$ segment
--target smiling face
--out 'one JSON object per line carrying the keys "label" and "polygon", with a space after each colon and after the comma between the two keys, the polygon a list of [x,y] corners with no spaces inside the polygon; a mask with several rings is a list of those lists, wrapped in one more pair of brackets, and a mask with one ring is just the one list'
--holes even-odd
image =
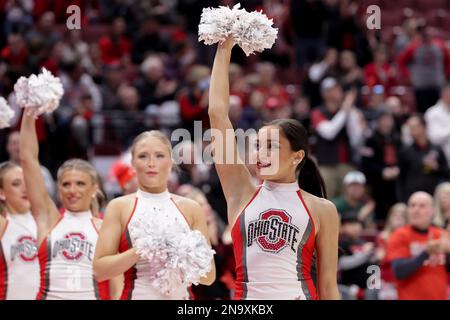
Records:
{"label": "smiling face", "polygon": [[171,151],[167,143],[157,136],[148,133],[140,139],[134,144],[132,151],[132,164],[136,172],[139,187],[150,192],[162,192],[167,189],[167,186],[173,162],[171,156]]}
{"label": "smiling face", "polygon": [[14,167],[6,169],[2,175],[1,179],[0,190],[0,199],[6,203],[6,205],[11,212],[9,213],[23,213],[30,210],[30,203],[27,196],[23,174],[22,168],[18,166],[14,166]]}
{"label": "smiling face", "polygon": [[84,171],[75,169],[66,169],[60,175],[58,181],[58,187],[59,197],[64,208],[70,211],[77,212],[86,211],[90,209],[92,200],[96,193],[97,185],[93,180],[90,174]]}
{"label": "smiling face", "polygon": [[256,171],[259,177],[264,180],[279,182],[291,182],[295,177],[296,168],[305,156],[305,152],[303,150],[297,151],[293,151],[289,141],[278,126],[270,125],[261,128],[258,133],[256,149],[257,154],[256,157],[257,160]]}

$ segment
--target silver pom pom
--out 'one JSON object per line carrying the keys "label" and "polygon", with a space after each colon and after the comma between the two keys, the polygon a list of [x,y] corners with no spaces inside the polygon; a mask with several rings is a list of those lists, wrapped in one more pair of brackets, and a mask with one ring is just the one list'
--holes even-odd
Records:
{"label": "silver pom pom", "polygon": [[272,47],[277,37],[278,29],[272,27],[273,21],[268,19],[267,16],[260,12],[255,11],[250,13],[244,10],[238,15],[233,27],[232,32],[235,42],[240,46],[247,56],[255,52],[261,52],[265,49],[268,49]]}
{"label": "silver pom pom", "polygon": [[218,8],[204,8],[201,17],[199,28],[199,41],[203,41],[208,45],[224,42],[229,35],[233,36],[234,40],[243,50],[247,56],[255,52],[261,52],[265,49],[271,48],[276,40],[278,32],[277,28],[272,27],[273,21],[261,12],[248,12],[244,9],[240,9],[240,4],[238,3],[231,9],[222,6]]}
{"label": "silver pom pom", "polygon": [[149,261],[152,286],[162,294],[168,296],[181,287],[187,287],[192,284],[198,284],[200,278],[206,275],[211,269],[211,262],[215,253],[208,244],[204,236],[198,231],[193,231],[183,227],[181,223],[178,223],[161,209],[156,207],[149,209],[146,213],[139,216],[129,225],[130,235],[137,250],[142,259]]}
{"label": "silver pom pom", "polygon": [[13,118],[15,113],[14,112],[11,108],[6,100],[2,97],[0,97],[0,129],[6,128],[10,126],[10,122],[12,118]]}
{"label": "silver pom pom", "polygon": [[37,76],[33,74],[29,78],[21,77],[15,84],[14,89],[17,99],[17,104],[21,107],[25,108],[28,115],[36,117],[44,113],[49,113],[54,111],[58,106],[64,92],[62,84],[59,78],[52,75],[49,71],[44,68],[41,73]]}

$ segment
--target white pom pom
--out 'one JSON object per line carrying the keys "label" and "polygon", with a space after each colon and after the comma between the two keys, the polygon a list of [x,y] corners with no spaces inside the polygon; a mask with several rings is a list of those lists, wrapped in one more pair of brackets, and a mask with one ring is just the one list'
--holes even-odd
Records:
{"label": "white pom pom", "polygon": [[62,84],[59,78],[52,75],[49,71],[44,68],[41,73],[37,76],[33,74],[29,78],[21,77],[16,83],[14,87],[18,105],[26,109],[27,114],[36,117],[44,113],[49,113],[54,111],[58,106],[64,92]]}
{"label": "white pom pom", "polygon": [[235,8],[240,8],[238,3],[233,9],[233,10],[227,7],[221,6],[218,8],[204,8],[202,12],[200,21],[198,35],[199,33],[199,41],[204,41],[208,45],[214,44],[218,42],[220,43],[224,42],[231,32],[235,19],[236,12]]}
{"label": "white pom pom", "polygon": [[13,118],[15,113],[14,112],[10,107],[6,100],[2,97],[0,97],[0,129],[6,128],[10,126],[10,122],[12,118]]}
{"label": "white pom pom", "polygon": [[247,56],[255,52],[261,52],[265,49],[271,48],[275,42],[277,37],[278,29],[272,27],[273,21],[267,18],[267,16],[260,12],[255,11],[249,13],[244,10],[241,14],[237,15],[237,18],[233,26],[232,34],[236,43],[240,46]]}
{"label": "white pom pom", "polygon": [[198,231],[192,231],[183,227],[181,223],[174,221],[173,217],[168,215],[162,210],[158,208],[150,208],[147,212],[139,216],[129,225],[130,235],[137,250],[138,254],[149,262],[152,286],[162,294],[168,296],[181,288],[185,288],[192,284],[198,284],[200,278],[206,275],[211,269],[211,262],[215,253],[208,244],[204,236]]}
{"label": "white pom pom", "polygon": [[244,9],[239,9],[241,4],[237,4],[231,9],[222,6],[218,8],[204,8],[202,14],[199,26],[199,41],[203,41],[208,45],[224,42],[229,35],[233,36],[234,40],[243,50],[247,56],[255,52],[261,52],[265,49],[271,48],[276,40],[278,32],[277,28],[272,27],[273,21],[260,11],[248,12]]}

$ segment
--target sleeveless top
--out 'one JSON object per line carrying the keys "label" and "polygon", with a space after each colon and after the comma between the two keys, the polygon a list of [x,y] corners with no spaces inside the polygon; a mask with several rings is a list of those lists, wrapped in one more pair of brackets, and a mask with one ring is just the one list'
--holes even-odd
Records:
{"label": "sleeveless top", "polygon": [[93,261],[98,235],[98,231],[94,223],[91,211],[79,212],[70,212],[66,210],[62,215],[58,222],[44,240],[39,249],[38,254],[39,258],[41,275],[40,280],[40,287],[37,300],[83,300],[108,299],[107,281],[100,284],[93,278]]}
{"label": "sleeveless top", "polygon": [[298,299],[319,299],[311,274],[314,262],[315,240],[315,228],[313,220],[302,196],[297,182],[284,184],[265,181],[257,190],[255,194],[237,219],[232,229],[232,237],[236,262],[236,288],[235,299],[283,299],[287,300]]}
{"label": "sleeveless top", "polygon": [[6,227],[0,240],[0,300],[35,300],[39,287],[39,264],[37,256],[37,247],[36,243],[37,231],[36,223],[31,213],[29,212],[22,214],[6,214]]}
{"label": "sleeveless top", "polygon": [[[134,247],[134,238],[128,227],[135,219],[139,219],[149,208],[153,207],[161,209],[166,215],[168,214],[170,219],[173,219],[173,223],[180,224],[185,228],[191,229],[184,215],[173,200],[171,195],[167,190],[157,194],[145,192],[139,189],[136,193],[136,198],[133,210],[121,238],[119,249],[120,254]],[[144,259],[140,259],[135,265],[124,273],[124,288],[121,297],[122,300],[182,300],[189,299],[189,292],[188,287],[184,286],[179,288],[169,296],[161,294],[157,289],[153,287],[150,278],[150,265],[148,261]]]}

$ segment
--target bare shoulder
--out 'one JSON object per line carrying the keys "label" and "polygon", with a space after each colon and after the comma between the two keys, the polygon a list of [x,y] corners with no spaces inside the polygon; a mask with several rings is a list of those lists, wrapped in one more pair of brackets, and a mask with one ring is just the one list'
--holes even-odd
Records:
{"label": "bare shoulder", "polygon": [[192,226],[194,222],[202,213],[202,209],[200,205],[195,201],[191,199],[184,197],[178,195],[172,194],[172,198],[175,203],[180,210],[185,216],[188,221],[189,224],[192,228]]}
{"label": "bare shoulder", "polygon": [[106,216],[117,219],[124,220],[126,221],[131,214],[133,210],[136,200],[136,194],[130,194],[128,195],[122,196],[115,198],[109,202],[106,208],[105,215],[105,219]]}
{"label": "bare shoulder", "polygon": [[338,224],[339,222],[339,216],[337,210],[335,206],[331,201],[324,198],[321,198],[311,194],[303,190],[301,190],[302,195],[309,209],[310,213],[313,217],[316,224],[319,228],[325,224],[333,223]]}

